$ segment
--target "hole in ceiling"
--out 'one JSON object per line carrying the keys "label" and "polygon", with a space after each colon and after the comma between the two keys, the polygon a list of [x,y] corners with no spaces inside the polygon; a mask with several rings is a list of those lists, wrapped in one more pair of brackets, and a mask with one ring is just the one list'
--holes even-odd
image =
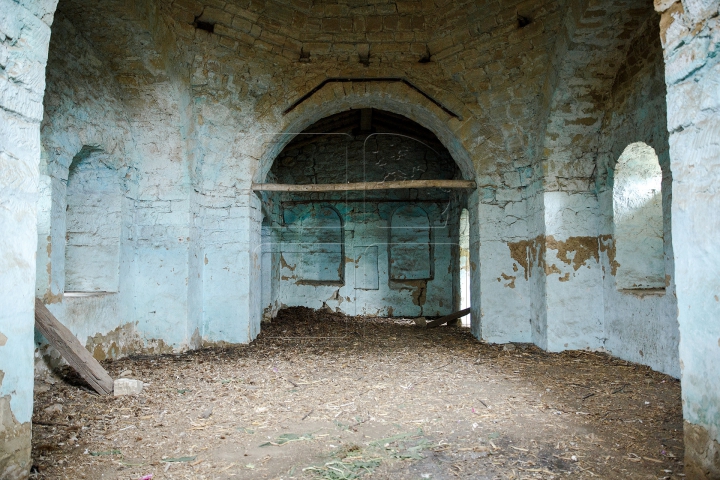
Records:
{"label": "hole in ceiling", "polygon": [[200,16],[195,18],[193,25],[197,29],[203,30],[208,32],[210,33],[214,33],[214,28],[215,24],[214,23],[198,20]]}
{"label": "hole in ceiling", "polygon": [[518,28],[523,28],[533,22],[532,21],[529,17],[528,17],[518,14],[517,17],[518,24]]}
{"label": "hole in ceiling", "polygon": [[431,58],[431,54],[429,49],[426,45],[426,53],[419,59],[418,63],[425,64],[423,63],[428,63],[432,61]]}

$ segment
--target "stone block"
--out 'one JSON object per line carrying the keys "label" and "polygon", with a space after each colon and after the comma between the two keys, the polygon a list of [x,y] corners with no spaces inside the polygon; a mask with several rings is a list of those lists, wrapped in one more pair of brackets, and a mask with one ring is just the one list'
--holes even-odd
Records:
{"label": "stone block", "polygon": [[139,380],[135,379],[125,378],[121,378],[114,381],[114,396],[134,395],[141,394],[143,387],[143,382]]}
{"label": "stone block", "polygon": [[654,7],[657,12],[661,13],[665,11],[669,8],[675,3],[676,3],[676,0],[654,0]]}
{"label": "stone block", "polygon": [[710,41],[710,37],[695,37],[674,55],[666,61],[666,84],[671,85],[677,83],[694,74],[705,65],[708,59]]}
{"label": "stone block", "polygon": [[246,33],[250,32],[252,28],[252,23],[246,19],[238,16],[233,18],[232,25],[233,28],[240,30]]}
{"label": "stone block", "polygon": [[717,14],[719,9],[717,0],[683,0],[683,4],[688,14],[696,23]]}
{"label": "stone block", "polygon": [[206,22],[210,23],[215,24],[219,23],[227,26],[232,25],[233,15],[217,8],[210,7],[206,7],[203,11],[202,15],[197,20],[201,22]]}

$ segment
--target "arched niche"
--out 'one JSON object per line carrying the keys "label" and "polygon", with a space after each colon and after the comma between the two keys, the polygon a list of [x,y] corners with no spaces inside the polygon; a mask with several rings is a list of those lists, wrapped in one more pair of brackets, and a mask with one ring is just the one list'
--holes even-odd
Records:
{"label": "arched niche", "polygon": [[103,155],[96,149],[84,147],[73,159],[69,169],[66,200],[65,292],[117,292],[119,285],[120,242],[122,219],[122,200],[123,196],[117,171],[102,162]]}
{"label": "arched niche", "polygon": [[427,280],[432,278],[432,270],[430,224],[428,216],[425,210],[418,206],[407,205],[394,210],[391,221],[389,248],[389,269],[391,281]]}
{"label": "arched niche", "polygon": [[618,289],[653,289],[665,287],[665,275],[662,194],[661,189],[662,173],[658,158],[653,148],[642,142],[638,142],[629,145],[622,153],[615,168],[613,192],[613,220],[617,267],[616,284]]}
{"label": "arched niche", "polygon": [[283,223],[286,228],[281,231],[281,240],[278,246],[281,257],[281,273],[284,277],[293,279],[297,284],[320,285],[344,285],[344,240],[342,219],[335,209],[327,205],[312,203],[300,203],[286,206],[283,210]]}

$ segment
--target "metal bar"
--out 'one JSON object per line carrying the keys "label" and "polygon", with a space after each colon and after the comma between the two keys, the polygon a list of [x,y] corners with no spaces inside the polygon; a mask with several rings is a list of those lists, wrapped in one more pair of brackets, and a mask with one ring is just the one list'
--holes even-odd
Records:
{"label": "metal bar", "polygon": [[282,114],[285,115],[294,109],[321,89],[327,84],[332,83],[373,82],[390,82],[388,83],[398,82],[402,83],[419,93],[441,109],[447,114],[462,121],[462,116],[454,112],[427,93],[422,90],[404,77],[386,77],[366,78],[344,77],[337,78],[330,78],[326,79],[297,100],[286,109]]}

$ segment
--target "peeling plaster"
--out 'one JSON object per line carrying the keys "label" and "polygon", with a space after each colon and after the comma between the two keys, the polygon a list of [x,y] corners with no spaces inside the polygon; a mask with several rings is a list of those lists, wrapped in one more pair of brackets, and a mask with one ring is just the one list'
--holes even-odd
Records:
{"label": "peeling plaster", "polygon": [[607,254],[608,259],[611,269],[611,275],[615,276],[617,272],[617,268],[620,266],[615,257],[616,251],[613,236],[609,234],[605,235],[598,236],[599,246],[599,252]]}
{"label": "peeling plaster", "polygon": [[[717,158],[717,40],[718,23],[716,2],[664,2],[659,34],[637,23],[646,17],[618,2],[587,11],[598,18],[563,16],[562,4],[552,5],[543,13],[544,30],[532,42],[557,48],[524,49],[522,57],[506,52],[519,69],[462,67],[466,59],[483,59],[489,42],[501,41],[506,25],[459,48],[447,44],[453,29],[439,30],[433,40],[434,71],[407,62],[407,49],[377,53],[363,66],[347,64],[329,43],[319,42],[312,61],[298,70],[296,44],[292,39],[258,55],[253,37],[199,39],[181,28],[184,2],[168,3],[157,23],[128,10],[119,19],[106,15],[108,28],[95,32],[95,15],[107,13],[101,1],[74,18],[58,13],[53,30],[54,63],[47,68],[48,95],[43,102],[43,72],[55,2],[15,2],[2,0],[9,81],[1,87],[0,114],[8,133],[0,172],[20,172],[16,178],[0,176],[2,204],[13,206],[6,220],[11,235],[0,237],[7,268],[0,269],[1,279],[21,293],[0,305],[0,318],[10,327],[0,359],[18,361],[18,367],[0,374],[2,425],[30,419],[32,395],[30,379],[32,326],[31,295],[34,271],[38,272],[37,294],[101,356],[111,357],[138,347],[166,351],[226,342],[247,342],[257,334],[262,306],[274,311],[284,303],[271,295],[267,304],[259,300],[260,205],[246,190],[253,177],[264,177],[284,140],[254,140],[257,134],[298,131],[323,116],[350,108],[379,105],[428,125],[459,161],[463,175],[481,184],[471,214],[476,232],[471,245],[473,334],[496,341],[530,340],[527,319],[551,327],[532,338],[572,347],[607,341],[616,354],[677,374],[676,313],[680,312],[685,370],[683,384],[690,469],[699,467],[717,451],[719,421],[709,413],[719,396],[709,364],[717,357],[717,330],[707,319],[717,318],[717,261],[702,252],[712,251],[712,225],[717,177],[711,174]],[[36,127],[45,113],[43,137],[49,162],[41,165],[43,177],[54,179],[53,194],[62,198],[70,160],[85,146],[102,145],[124,185],[122,232],[120,239],[118,300],[110,315],[82,316],[63,300],[65,227],[60,218],[36,237],[33,198],[40,152]],[[607,220],[607,193],[618,148],[640,139],[661,144],[668,127],[672,133],[672,176],[667,152],[657,151],[665,172],[664,190],[676,175],[672,222],[676,228],[678,272],[672,271],[673,248],[665,231],[666,296],[638,298],[618,292],[613,281],[619,267]],[[278,115],[288,97],[308,92],[330,65],[338,75],[393,75],[399,68],[415,76],[467,119],[460,122],[435,115],[432,105],[413,93],[376,85],[355,89],[325,89],[285,118]],[[403,307],[450,308],[449,296],[429,282],[386,310],[389,315],[404,314]],[[344,286],[301,285],[300,297],[326,300],[346,308],[358,298],[348,277]],[[559,207],[548,200],[553,192],[591,193],[599,206],[594,211],[585,200]],[[666,68],[659,77],[650,75],[641,61],[656,60],[658,36],[666,47]],[[27,474],[29,450],[8,470],[3,456],[0,477],[19,478]],[[452,271],[444,265],[453,255],[434,248],[438,284]],[[575,323],[581,305],[603,318],[599,324]],[[468,20],[485,7],[498,19],[502,3],[472,5]],[[567,45],[562,38],[602,39],[604,47],[587,50],[585,41]],[[109,49],[121,58],[138,55],[138,62],[103,62]],[[40,243],[37,268],[33,270],[32,249],[36,238]],[[670,222],[669,194],[664,197],[666,222]],[[189,86],[186,72],[172,76],[190,62]],[[655,108],[668,98],[668,114]],[[514,288],[494,280],[501,274]],[[13,438],[29,438],[29,427]],[[646,36],[628,40],[627,31]],[[546,280],[555,273],[563,284]],[[677,279],[679,303],[673,303]],[[128,27],[129,39],[117,33]],[[546,275],[531,275],[539,267]]]}
{"label": "peeling plaster", "polygon": [[[534,266],[543,267],[545,259],[545,247],[546,243],[543,236],[539,236],[529,240],[523,240],[516,242],[509,242],[508,247],[510,250],[510,254],[513,260],[524,269],[525,280],[529,280],[532,275],[532,269]],[[516,265],[513,265],[513,270],[517,271]]]}
{"label": "peeling plaster", "polygon": [[[11,407],[11,395],[0,396],[0,443],[1,447],[0,452],[0,477],[7,480],[26,478],[31,462],[31,425],[29,421],[22,423],[17,420]],[[0,371],[0,387],[2,387],[4,372]]]}
{"label": "peeling plaster", "polygon": [[[105,334],[97,334],[87,338],[85,345],[88,351],[92,353],[94,358],[100,361],[110,358],[114,359],[126,356],[131,353],[141,352],[146,346],[139,336],[135,328],[137,324],[131,323],[126,323]],[[170,353],[168,352],[159,352],[162,353]]]}
{"label": "peeling plaster", "polygon": [[571,237],[563,241],[558,241],[550,234],[546,239],[546,245],[548,249],[557,251],[557,258],[567,264],[572,265],[575,271],[579,270],[586,262],[593,257],[597,263],[599,260],[599,255],[598,238],[585,236],[579,237]]}

